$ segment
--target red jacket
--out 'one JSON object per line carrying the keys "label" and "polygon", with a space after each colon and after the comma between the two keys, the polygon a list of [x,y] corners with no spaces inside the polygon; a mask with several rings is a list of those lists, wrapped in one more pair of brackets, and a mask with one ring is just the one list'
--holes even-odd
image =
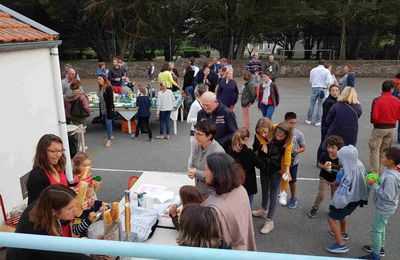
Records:
{"label": "red jacket", "polygon": [[386,129],[391,128],[395,128],[398,120],[400,120],[400,100],[392,95],[390,92],[382,92],[381,96],[374,99],[372,103],[371,116],[371,122],[374,126],[374,128]]}

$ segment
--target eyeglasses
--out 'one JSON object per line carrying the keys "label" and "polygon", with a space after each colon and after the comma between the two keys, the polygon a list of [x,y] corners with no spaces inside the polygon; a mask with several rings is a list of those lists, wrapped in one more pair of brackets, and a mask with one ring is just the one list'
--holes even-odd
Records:
{"label": "eyeglasses", "polygon": [[196,131],[193,133],[197,136],[204,136],[207,134],[197,131]]}
{"label": "eyeglasses", "polygon": [[65,152],[65,149],[61,149],[63,150],[46,150],[49,152],[53,155],[62,154]]}

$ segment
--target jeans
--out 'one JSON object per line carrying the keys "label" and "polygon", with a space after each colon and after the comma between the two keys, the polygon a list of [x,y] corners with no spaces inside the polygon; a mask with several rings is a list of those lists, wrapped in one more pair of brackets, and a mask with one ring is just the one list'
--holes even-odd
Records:
{"label": "jeans", "polygon": [[371,251],[376,254],[379,255],[380,249],[385,247],[385,231],[387,223],[391,215],[387,214],[381,214],[375,211],[373,219],[372,227],[371,232],[372,245],[371,246]]}
{"label": "jeans", "polygon": [[260,172],[261,185],[262,191],[262,204],[261,206],[263,210],[268,211],[267,218],[268,219],[272,220],[273,217],[276,209],[277,200],[279,191],[280,190],[281,176],[282,176],[279,171],[277,172],[271,173],[263,171],[264,172]]}
{"label": "jeans", "polygon": [[171,111],[160,111],[160,134],[162,135],[164,134],[169,135],[170,133],[170,119]]}
{"label": "jeans", "polygon": [[248,195],[250,206],[251,209],[253,202],[254,194],[248,194]]}
{"label": "jeans", "polygon": [[111,139],[113,132],[113,127],[114,121],[113,119],[109,119],[105,116],[107,115],[103,115],[105,123],[106,123],[106,127],[107,139],[110,140],[111,140]]}
{"label": "jeans", "polygon": [[310,101],[310,104],[307,115],[307,120],[312,121],[313,114],[314,112],[314,107],[317,101],[318,101],[317,115],[316,122],[321,122],[322,114],[322,104],[326,96],[326,93],[324,98],[320,98],[320,94],[321,90],[325,90],[324,88],[316,87],[315,86],[312,90]]}
{"label": "jeans", "polygon": [[381,166],[381,162],[380,155],[382,154],[383,150],[391,146],[392,140],[395,133],[396,128],[385,129],[381,129],[373,128],[371,136],[369,140],[370,156],[370,170],[378,174],[382,172],[383,168],[382,164]]}
{"label": "jeans", "polygon": [[272,115],[273,115],[275,109],[274,105],[270,104],[272,105],[267,105],[260,103],[259,107],[262,113],[263,117],[268,117],[266,118],[272,119]]}
{"label": "jeans", "polygon": [[151,129],[149,125],[149,117],[138,117],[138,126],[136,128],[135,138],[139,136],[140,129],[139,125],[142,126],[143,126],[143,128],[147,130],[148,136],[150,140],[152,137],[152,133]]}

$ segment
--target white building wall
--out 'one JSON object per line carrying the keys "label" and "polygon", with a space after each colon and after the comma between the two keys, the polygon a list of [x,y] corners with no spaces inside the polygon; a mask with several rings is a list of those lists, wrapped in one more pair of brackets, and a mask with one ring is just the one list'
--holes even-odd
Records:
{"label": "white building wall", "polygon": [[[0,131],[0,193],[3,197],[7,211],[19,204],[23,202],[20,184],[20,177],[24,175],[32,169],[33,159],[35,152],[36,145],[41,136],[45,134],[50,133],[60,136],[60,131],[56,106],[55,91],[60,91],[53,86],[52,71],[50,56],[50,48],[41,49],[7,52],[0,53],[0,85],[2,89],[2,93],[0,96],[0,112],[1,116]],[[0,224],[4,220],[0,218]]]}

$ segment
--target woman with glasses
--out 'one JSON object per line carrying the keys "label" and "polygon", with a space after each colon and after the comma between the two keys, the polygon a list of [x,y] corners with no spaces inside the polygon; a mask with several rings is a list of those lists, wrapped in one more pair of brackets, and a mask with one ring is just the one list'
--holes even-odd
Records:
{"label": "woman with glasses", "polygon": [[68,186],[67,179],[65,173],[65,168],[66,160],[64,152],[62,140],[58,136],[51,134],[46,134],[40,138],[36,148],[36,155],[35,153],[33,168],[30,173],[27,181],[28,199],[28,206],[30,204],[39,198],[41,192],[47,187],[53,184],[60,184]]}
{"label": "woman with glasses", "polygon": [[191,152],[189,159],[189,168],[187,174],[189,178],[195,178],[195,185],[199,190],[204,199],[215,192],[214,190],[206,185],[204,173],[206,161],[207,156],[213,153],[223,153],[225,152],[221,145],[216,141],[214,139],[216,132],[217,127],[215,123],[209,120],[205,120],[200,122],[195,126],[194,135],[196,142]]}

